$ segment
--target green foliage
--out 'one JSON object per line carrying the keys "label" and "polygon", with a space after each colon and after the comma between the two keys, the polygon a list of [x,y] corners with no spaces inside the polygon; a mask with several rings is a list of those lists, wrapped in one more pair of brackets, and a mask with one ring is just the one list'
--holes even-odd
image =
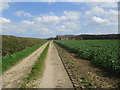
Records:
{"label": "green foliage", "polygon": [[85,77],[80,78],[81,80],[81,84],[85,85],[84,86],[84,87],[89,88],[91,88],[93,85],[88,81],[87,80]]}
{"label": "green foliage", "polygon": [[118,43],[119,40],[65,40],[61,41],[55,41],[55,42],[69,50],[78,54],[81,58],[89,60],[91,60],[94,64],[99,66],[100,67],[101,67],[109,72],[112,72],[119,75],[120,73],[120,59],[119,61],[120,53],[120,49]]}
{"label": "green foliage", "polygon": [[2,57],[2,70],[3,72],[10,68],[10,67],[14,65],[22,59],[29,55],[34,51],[38,49],[38,48],[44,44],[45,43],[41,43],[41,44],[36,45],[32,47],[29,47],[23,50],[10,55]]}

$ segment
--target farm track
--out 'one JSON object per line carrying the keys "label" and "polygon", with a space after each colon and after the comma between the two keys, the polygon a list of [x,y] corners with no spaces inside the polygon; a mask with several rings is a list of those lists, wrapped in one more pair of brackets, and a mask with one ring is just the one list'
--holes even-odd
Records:
{"label": "farm track", "polygon": [[22,60],[17,64],[5,72],[4,73],[2,77],[3,81],[2,79],[2,87],[5,88],[16,88],[20,83],[23,78],[25,78],[28,73],[30,73],[31,69],[33,65],[37,60],[37,59],[42,52],[44,50],[48,43],[45,44],[38,49],[30,55]]}
{"label": "farm track", "polygon": [[36,88],[73,88],[73,86],[69,77],[65,69],[61,60],[59,56],[56,48],[53,43],[54,42],[51,42],[49,47],[48,52],[45,63],[45,70],[43,74],[43,77],[38,79],[37,84],[39,85],[37,85],[38,87]]}

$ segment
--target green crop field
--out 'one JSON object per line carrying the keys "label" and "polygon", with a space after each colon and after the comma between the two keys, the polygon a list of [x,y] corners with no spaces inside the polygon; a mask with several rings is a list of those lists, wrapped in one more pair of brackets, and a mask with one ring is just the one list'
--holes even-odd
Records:
{"label": "green crop field", "polygon": [[62,41],[56,40],[55,42],[65,48],[73,52],[78,54],[80,57],[81,58],[89,60],[96,65],[103,68],[104,69],[109,72],[112,72],[116,74],[120,74],[120,59],[119,61],[120,55],[120,51],[118,43],[119,40],[60,40]]}

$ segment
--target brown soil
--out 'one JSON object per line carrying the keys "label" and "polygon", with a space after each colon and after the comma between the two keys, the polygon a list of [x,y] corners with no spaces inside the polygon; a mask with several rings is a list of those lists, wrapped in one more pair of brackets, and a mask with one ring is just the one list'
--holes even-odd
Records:
{"label": "brown soil", "polygon": [[38,86],[37,88],[73,88],[73,86],[64,67],[59,56],[57,51],[53,43],[54,42],[51,42],[49,48],[45,63],[45,70],[43,74],[43,77],[39,79],[38,78],[37,85],[38,83],[37,87]]}
{"label": "brown soil", "polygon": [[4,89],[5,88],[15,88],[19,85],[23,78],[25,78],[28,73],[30,73],[31,70],[33,65],[37,60],[37,59],[48,43],[45,44],[38,49],[30,55],[24,59],[20,61],[17,65],[14,66],[4,73],[2,77],[3,79],[2,84]]}
{"label": "brown soil", "polygon": [[106,72],[105,72],[92,64],[90,61],[81,59],[79,57],[78,58],[76,54],[72,53],[71,53],[67,50],[64,49],[56,44],[55,45],[57,48],[59,54],[62,59],[62,60],[64,63],[64,64],[66,67],[70,77],[73,83],[74,87],[85,88],[120,88],[120,78],[114,77]]}

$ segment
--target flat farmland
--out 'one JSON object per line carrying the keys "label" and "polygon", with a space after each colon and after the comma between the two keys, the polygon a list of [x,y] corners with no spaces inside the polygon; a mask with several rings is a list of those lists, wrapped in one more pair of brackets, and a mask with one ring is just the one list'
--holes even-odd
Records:
{"label": "flat farmland", "polygon": [[106,71],[111,73],[112,71],[114,74],[118,74],[119,76],[120,72],[120,63],[119,59],[120,55],[119,57],[120,53],[119,55],[120,52],[118,51],[120,51],[118,42],[120,41],[118,40],[60,40],[62,41],[56,40],[55,42],[65,48],[72,52],[77,53],[80,58],[89,60],[94,64],[98,66]]}

